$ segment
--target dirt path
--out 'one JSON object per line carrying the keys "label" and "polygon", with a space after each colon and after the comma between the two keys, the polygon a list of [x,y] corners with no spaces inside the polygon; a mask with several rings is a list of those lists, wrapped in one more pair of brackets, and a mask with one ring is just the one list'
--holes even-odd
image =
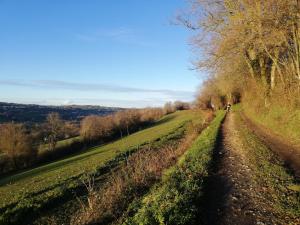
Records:
{"label": "dirt path", "polygon": [[284,224],[300,224],[300,221],[294,218],[287,218],[285,215],[280,216],[273,206],[272,193],[270,195],[263,191],[265,187],[262,183],[258,182],[256,169],[257,165],[253,161],[249,160],[249,146],[246,148],[241,132],[237,128],[242,124],[237,124],[236,119],[237,116],[233,111],[227,115],[220,132],[219,142],[214,155],[211,175],[207,180],[203,202],[201,203],[203,207],[203,213],[200,223],[210,225],[251,225]]}

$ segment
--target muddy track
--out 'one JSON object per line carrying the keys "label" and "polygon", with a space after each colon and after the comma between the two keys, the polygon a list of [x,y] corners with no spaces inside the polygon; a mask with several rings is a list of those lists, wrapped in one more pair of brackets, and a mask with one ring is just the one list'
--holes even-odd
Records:
{"label": "muddy track", "polygon": [[201,223],[209,225],[226,224],[230,225],[237,224],[241,224],[245,225],[256,224],[255,216],[252,214],[254,205],[250,196],[249,195],[249,190],[253,190],[249,169],[245,161],[245,157],[242,151],[242,144],[239,140],[239,138],[234,128],[234,121],[233,114],[230,113],[225,120],[220,131],[219,140],[214,156],[214,165],[212,165],[212,174],[208,179],[206,186],[204,201],[208,204],[204,209],[204,221]]}
{"label": "muddy track", "polygon": [[289,220],[284,223],[284,219],[279,218],[274,209],[270,205],[270,197],[261,191],[263,188],[259,182],[256,182],[254,164],[248,159],[249,155],[237,126],[241,126],[235,121],[236,114],[233,112],[227,115],[221,128],[219,135],[219,140],[214,153],[213,159],[213,163],[211,167],[211,174],[205,182],[204,196],[201,202],[201,212],[199,216],[199,224],[212,225],[256,225],[279,224],[297,224],[299,223]]}

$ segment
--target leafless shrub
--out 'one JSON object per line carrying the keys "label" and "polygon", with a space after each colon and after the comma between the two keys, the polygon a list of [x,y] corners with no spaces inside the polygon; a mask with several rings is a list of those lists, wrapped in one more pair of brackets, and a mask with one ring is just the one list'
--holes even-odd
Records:
{"label": "leafless shrub", "polygon": [[88,116],[83,119],[81,123],[81,128],[80,132],[81,136],[88,140],[98,140],[105,139],[110,137],[119,135],[122,138],[124,134],[128,135],[132,132],[138,130],[145,125],[150,124],[161,118],[163,115],[163,111],[158,108],[148,108],[144,109],[134,109],[121,111],[109,116]]}
{"label": "leafless shrub", "polygon": [[47,141],[49,150],[52,151],[54,150],[59,139],[59,136],[61,136],[63,128],[63,122],[60,117],[58,113],[50,113],[47,117],[46,127],[47,137]]}

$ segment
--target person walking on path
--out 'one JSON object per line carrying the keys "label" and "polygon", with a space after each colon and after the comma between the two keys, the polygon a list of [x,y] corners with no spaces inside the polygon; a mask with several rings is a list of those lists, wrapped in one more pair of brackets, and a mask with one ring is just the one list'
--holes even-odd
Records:
{"label": "person walking on path", "polygon": [[229,112],[231,108],[231,104],[228,102],[226,107],[226,111]]}

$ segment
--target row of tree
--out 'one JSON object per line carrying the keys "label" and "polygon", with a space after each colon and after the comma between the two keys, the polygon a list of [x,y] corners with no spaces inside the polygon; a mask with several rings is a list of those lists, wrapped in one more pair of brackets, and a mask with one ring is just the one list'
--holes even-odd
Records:
{"label": "row of tree", "polygon": [[175,103],[169,102],[166,103],[163,108],[156,108],[134,109],[126,110],[118,112],[112,115],[104,116],[96,116],[94,115],[85,117],[81,123],[80,135],[86,140],[91,141],[99,141],[113,138],[118,136],[122,138],[124,134],[128,135],[132,132],[136,131],[156,121],[164,115],[172,113],[178,110],[186,110],[190,108],[190,104],[185,102],[177,101],[173,102]]}
{"label": "row of tree", "polygon": [[245,100],[252,101],[258,98],[263,106],[268,107],[275,101],[293,107],[300,107],[300,83],[300,0],[191,0],[191,10],[186,13],[181,14],[178,18],[181,23],[197,32],[193,40],[194,45],[200,56],[195,63],[196,68],[203,69],[209,73],[209,78],[203,86],[198,103],[202,106],[211,106],[220,107],[227,101],[237,101],[241,95]]}
{"label": "row of tree", "polygon": [[87,116],[82,120],[80,133],[82,137],[86,140],[91,141],[96,141],[108,139],[112,137],[118,136],[122,138],[124,134],[129,135],[131,132],[136,130],[143,126],[147,123],[150,123],[160,118],[163,114],[162,110],[158,108],[159,109],[155,109],[135,110],[136,109],[121,111],[116,113],[112,115],[104,116],[106,117],[100,116]]}

